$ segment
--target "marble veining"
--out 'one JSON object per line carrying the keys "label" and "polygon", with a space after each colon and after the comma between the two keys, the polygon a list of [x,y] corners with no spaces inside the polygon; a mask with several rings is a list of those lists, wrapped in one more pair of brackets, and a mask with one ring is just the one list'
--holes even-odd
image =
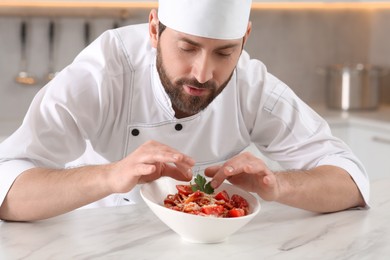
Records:
{"label": "marble veining", "polygon": [[262,209],[258,216],[237,233],[228,238],[225,242],[214,244],[194,244],[184,241],[164,224],[142,203],[135,205],[107,208],[77,210],[64,215],[46,220],[29,223],[0,222],[0,259],[128,259],[333,259],[388,259],[390,255],[390,179],[383,179],[372,182],[372,195],[371,209],[367,210],[356,209],[330,214],[317,214],[269,202],[262,202]]}

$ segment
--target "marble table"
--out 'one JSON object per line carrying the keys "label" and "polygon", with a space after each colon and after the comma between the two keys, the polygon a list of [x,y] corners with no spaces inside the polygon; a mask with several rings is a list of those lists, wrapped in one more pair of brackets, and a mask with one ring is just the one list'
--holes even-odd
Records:
{"label": "marble table", "polygon": [[157,218],[145,204],[107,208],[77,210],[51,219],[30,223],[0,222],[0,259],[132,259],[257,259],[371,259],[390,259],[390,179],[383,179],[372,182],[371,203],[371,210],[351,210],[329,214],[316,214],[274,203],[262,202],[262,209],[255,219],[224,242],[216,244],[193,244],[184,241]]}

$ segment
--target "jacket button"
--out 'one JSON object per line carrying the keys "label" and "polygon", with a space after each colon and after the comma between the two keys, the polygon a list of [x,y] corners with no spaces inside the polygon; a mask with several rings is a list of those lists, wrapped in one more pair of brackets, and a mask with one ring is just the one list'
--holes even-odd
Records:
{"label": "jacket button", "polygon": [[182,124],[177,124],[176,123],[175,128],[177,131],[181,131],[183,128]]}
{"label": "jacket button", "polygon": [[139,131],[138,129],[133,129],[131,132],[132,135],[134,136],[138,136],[140,132]]}

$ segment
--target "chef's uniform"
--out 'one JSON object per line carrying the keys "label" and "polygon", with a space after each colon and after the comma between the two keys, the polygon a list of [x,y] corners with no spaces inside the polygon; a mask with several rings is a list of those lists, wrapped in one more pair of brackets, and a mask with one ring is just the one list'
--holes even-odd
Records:
{"label": "chef's uniform", "polygon": [[[302,101],[282,82],[267,72],[265,67],[259,60],[252,60],[244,50],[229,84],[217,98],[203,111],[187,118],[177,119],[159,78],[156,68],[156,50],[150,46],[147,24],[123,27],[105,32],[77,56],[74,61],[60,73],[36,95],[20,128],[0,145],[0,204],[2,202],[14,180],[21,172],[34,167],[65,168],[85,164],[97,164],[120,160],[148,140],[154,140],[172,147],[194,158],[196,162],[195,170],[203,170],[210,165],[219,164],[240,153],[252,143],[265,155],[287,169],[308,169],[321,165],[333,165],[346,169],[356,183],[367,203],[369,196],[369,182],[363,166],[344,143],[331,135],[328,124]],[[99,206],[111,206],[137,202],[137,189],[127,194],[115,194],[90,205]]]}

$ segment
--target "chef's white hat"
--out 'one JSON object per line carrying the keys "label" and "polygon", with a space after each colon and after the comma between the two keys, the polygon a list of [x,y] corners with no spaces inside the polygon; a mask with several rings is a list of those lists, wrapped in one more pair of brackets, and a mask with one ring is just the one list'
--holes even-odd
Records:
{"label": "chef's white hat", "polygon": [[158,16],[160,21],[169,28],[185,33],[197,36],[225,40],[242,38],[245,34],[249,19],[251,4],[252,0],[159,0]]}

